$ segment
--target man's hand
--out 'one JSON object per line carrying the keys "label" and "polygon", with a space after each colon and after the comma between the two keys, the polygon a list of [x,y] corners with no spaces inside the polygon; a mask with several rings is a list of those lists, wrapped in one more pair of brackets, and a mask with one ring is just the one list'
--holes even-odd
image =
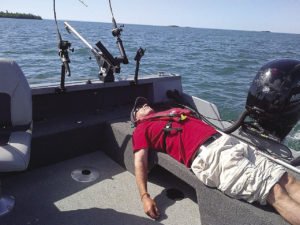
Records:
{"label": "man's hand", "polygon": [[148,195],[145,195],[142,199],[144,211],[148,216],[154,219],[158,219],[160,215],[159,211],[154,200]]}
{"label": "man's hand", "polygon": [[150,217],[154,219],[157,219],[160,215],[157,207],[155,202],[150,196],[147,191],[147,184],[148,176],[147,172],[148,166],[148,149],[142,149],[140,150],[135,152],[134,157],[135,173],[137,185],[141,196],[141,200],[143,204],[144,212]]}

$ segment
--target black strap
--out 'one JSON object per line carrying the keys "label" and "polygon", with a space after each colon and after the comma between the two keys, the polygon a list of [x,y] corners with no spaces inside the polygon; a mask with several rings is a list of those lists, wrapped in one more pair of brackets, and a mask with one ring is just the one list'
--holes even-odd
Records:
{"label": "black strap", "polygon": [[222,136],[221,133],[218,132],[214,134],[205,141],[202,145],[203,146],[207,147],[209,145],[217,139],[221,137]]}
{"label": "black strap", "polygon": [[172,121],[168,121],[168,122],[163,129],[164,133],[163,142],[163,148],[166,153],[166,139],[168,134],[173,130],[178,131],[176,132],[180,132],[179,134],[180,148],[180,152],[179,152],[184,162],[185,160],[185,154],[182,152],[184,151],[183,148],[182,138],[181,134],[182,128],[180,127],[172,127]]}
{"label": "black strap", "polygon": [[170,132],[170,131],[174,130],[179,132],[183,130],[182,129],[181,127],[177,127],[173,128],[172,125],[172,121],[168,121],[168,122],[163,129],[164,133],[163,142],[163,148],[166,152],[166,140],[167,136]]}
{"label": "black strap", "polygon": [[166,140],[167,136],[172,128],[172,121],[168,121],[168,122],[163,129],[164,134],[162,135],[164,135],[163,138],[163,148],[165,152],[166,150]]}

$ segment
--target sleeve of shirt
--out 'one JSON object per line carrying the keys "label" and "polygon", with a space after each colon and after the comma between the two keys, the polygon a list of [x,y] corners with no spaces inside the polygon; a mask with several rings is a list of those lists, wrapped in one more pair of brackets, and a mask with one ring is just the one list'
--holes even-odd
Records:
{"label": "sleeve of shirt", "polygon": [[146,129],[143,127],[138,126],[134,131],[133,133],[132,140],[133,150],[134,152],[137,151],[141,149],[145,149],[149,148],[149,144],[148,139],[146,133]]}

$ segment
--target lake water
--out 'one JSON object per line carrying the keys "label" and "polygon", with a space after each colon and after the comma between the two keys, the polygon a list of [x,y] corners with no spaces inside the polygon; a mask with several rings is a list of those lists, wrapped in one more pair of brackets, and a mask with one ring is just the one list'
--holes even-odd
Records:
{"label": "lake water", "polygon": [[[271,60],[281,58],[287,58],[300,59],[300,34],[286,34],[280,33],[240,31],[178,27],[131,25],[125,24],[122,40],[130,62],[129,65],[122,65],[119,77],[134,74],[135,66],[134,56],[139,47],[146,48],[146,52],[141,61],[140,74],[151,74],[163,71],[182,75],[183,88],[185,92],[212,102],[217,105],[223,118],[235,120],[244,109],[249,87],[257,71],[262,65]],[[39,20],[5,19],[1,18],[0,23],[0,57],[11,58],[17,61],[23,70],[30,84],[34,84],[54,82],[60,82],[60,68],[61,64],[57,49],[57,35],[54,20]],[[63,25],[63,21],[59,21],[59,26],[63,39],[71,42],[75,52],[70,53],[72,76],[66,78],[66,82],[93,79],[97,79],[98,67],[90,51],[82,44],[80,40],[66,32]],[[115,56],[119,55],[115,40],[111,34],[112,24],[105,23],[68,21],[76,30],[92,44],[101,41]],[[293,142],[300,139],[300,125],[289,136],[289,140]]]}

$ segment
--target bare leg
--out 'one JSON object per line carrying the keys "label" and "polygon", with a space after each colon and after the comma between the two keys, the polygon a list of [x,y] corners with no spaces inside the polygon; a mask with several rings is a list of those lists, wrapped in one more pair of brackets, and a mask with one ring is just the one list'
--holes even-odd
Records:
{"label": "bare leg", "polygon": [[300,204],[300,182],[296,180],[293,176],[286,173],[280,180],[279,183],[281,186],[281,187],[285,188],[285,189],[290,197],[294,200]]}
{"label": "bare leg", "polygon": [[293,225],[300,225],[300,204],[299,204],[290,197],[285,189],[281,187],[282,186],[278,183],[273,186],[273,187],[270,192],[267,199],[267,202],[274,207],[283,218]]}

